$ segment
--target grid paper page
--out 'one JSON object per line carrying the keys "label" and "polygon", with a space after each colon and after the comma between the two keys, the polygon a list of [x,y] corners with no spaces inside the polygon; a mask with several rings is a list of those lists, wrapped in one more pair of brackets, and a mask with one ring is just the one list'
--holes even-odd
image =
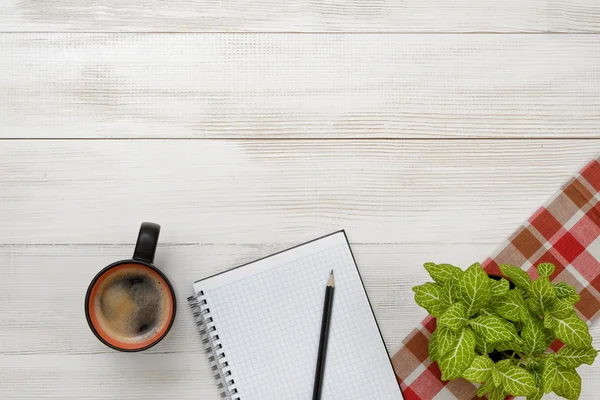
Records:
{"label": "grid paper page", "polygon": [[402,398],[401,392],[350,251],[344,233],[340,232],[313,242],[194,284],[195,289],[204,293],[241,400],[310,399],[312,395],[326,283],[331,269],[334,270],[336,285],[322,398],[323,400],[346,399],[360,399],[397,400]]}

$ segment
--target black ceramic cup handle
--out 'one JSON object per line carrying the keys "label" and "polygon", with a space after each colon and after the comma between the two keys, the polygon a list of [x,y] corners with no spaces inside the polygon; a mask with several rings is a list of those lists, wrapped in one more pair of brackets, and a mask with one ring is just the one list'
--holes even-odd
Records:
{"label": "black ceramic cup handle", "polygon": [[133,260],[137,260],[152,264],[154,260],[156,250],[160,231],[160,225],[149,222],[143,222],[140,228],[133,256]]}

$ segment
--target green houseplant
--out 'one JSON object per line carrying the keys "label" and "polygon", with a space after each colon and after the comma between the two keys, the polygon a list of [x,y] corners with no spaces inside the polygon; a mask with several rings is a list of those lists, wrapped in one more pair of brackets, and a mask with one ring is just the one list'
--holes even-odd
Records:
{"label": "green houseplant", "polygon": [[[487,395],[490,400],[503,400],[507,395],[526,396],[528,400],[540,400],[544,394],[553,391],[560,396],[570,400],[578,400],[581,390],[581,379],[575,368],[583,364],[592,364],[599,351],[592,349],[592,338],[589,333],[587,324],[579,318],[574,309],[574,304],[580,299],[574,288],[564,283],[552,284],[549,278],[556,268],[553,264],[544,263],[537,266],[539,278],[532,280],[526,272],[519,268],[507,265],[499,266],[505,278],[494,279],[488,276],[479,263],[474,264],[465,271],[448,264],[427,263],[423,265],[434,281],[413,288],[416,302],[436,318],[436,329],[430,338],[429,347],[430,360],[438,362],[444,381],[463,378],[481,385],[476,393],[480,396]],[[556,338],[566,345],[556,353],[546,350]]]}

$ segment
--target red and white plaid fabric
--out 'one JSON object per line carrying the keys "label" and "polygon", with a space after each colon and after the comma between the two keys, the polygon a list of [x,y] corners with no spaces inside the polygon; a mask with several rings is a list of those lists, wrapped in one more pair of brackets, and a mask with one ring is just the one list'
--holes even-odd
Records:
{"label": "red and white plaid fabric", "polygon": [[[588,164],[583,170],[569,181],[555,197],[542,207],[499,248],[496,255],[486,260],[482,265],[489,274],[501,275],[498,265],[507,264],[523,267],[533,277],[538,274],[533,267],[546,262],[552,263],[557,267],[551,278],[554,282],[563,281],[576,287],[582,299],[575,305],[581,317],[589,322],[599,315],[600,307],[600,158]],[[480,399],[476,394],[476,385],[462,379],[448,382],[441,381],[441,373],[436,363],[432,363],[428,356],[428,343],[430,335],[435,329],[435,320],[429,315],[403,342],[401,349],[393,356],[392,361],[398,379],[401,384],[406,400],[458,399],[463,400]],[[555,351],[563,345],[556,341],[551,347]]]}

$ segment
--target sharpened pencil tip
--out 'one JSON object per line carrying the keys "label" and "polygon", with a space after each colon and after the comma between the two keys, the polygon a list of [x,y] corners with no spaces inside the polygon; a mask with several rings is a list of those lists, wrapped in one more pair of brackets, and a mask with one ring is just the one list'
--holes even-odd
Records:
{"label": "sharpened pencil tip", "polygon": [[335,281],[334,279],[333,268],[330,273],[329,281],[327,286],[335,287]]}

